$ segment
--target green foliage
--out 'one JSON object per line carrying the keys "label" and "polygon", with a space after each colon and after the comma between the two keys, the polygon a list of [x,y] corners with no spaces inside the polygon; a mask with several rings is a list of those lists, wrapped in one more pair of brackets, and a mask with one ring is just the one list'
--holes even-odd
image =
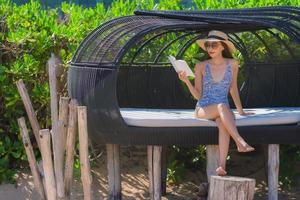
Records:
{"label": "green foliage", "polygon": [[[156,4],[154,0],[115,0],[106,11],[103,3],[99,3],[93,8],[87,8],[71,3],[61,2],[61,12],[58,8],[46,10],[42,9],[39,2],[32,0],[28,3],[18,6],[8,0],[0,0],[0,117],[0,182],[9,180],[13,180],[13,175],[19,163],[27,160],[16,121],[18,117],[27,116],[14,82],[22,78],[28,88],[41,128],[49,128],[50,121],[49,90],[46,63],[52,51],[59,55],[64,65],[64,71],[66,72],[68,65],[78,46],[87,34],[104,22],[112,18],[129,15],[137,8],[149,10],[179,10],[188,9],[192,10],[255,7],[274,5],[289,5],[300,6],[299,0],[285,1],[265,1],[225,0],[221,1],[205,0],[194,0],[192,8],[186,8],[181,5],[181,0],[161,0]],[[202,167],[205,162],[205,149],[203,145],[188,149],[173,146],[174,154],[168,165],[168,180],[172,183],[179,183],[184,176],[184,170],[196,167]],[[136,62],[142,62],[146,60],[154,60],[157,53],[167,41],[173,40],[185,33],[169,33],[156,39],[136,57]],[[249,49],[249,54],[254,56],[256,60],[260,61],[267,58],[266,49],[251,33],[243,33],[240,37]],[[204,53],[196,44],[192,44],[181,56],[192,66],[205,57]],[[157,60],[161,62],[167,62],[166,55],[173,54],[187,41],[198,34],[194,33],[188,36],[183,37],[167,48],[163,55]],[[288,58],[288,52],[282,52],[274,39],[266,32],[257,32],[261,37],[268,38],[268,45],[274,47],[272,53],[281,58]],[[295,175],[285,159],[280,175],[282,182],[290,184]],[[139,41],[125,56],[124,61],[128,61],[143,41]],[[278,36],[291,46],[295,45],[283,33],[277,32]],[[243,65],[244,59],[239,51],[235,56]],[[60,94],[66,94],[65,85],[59,85]],[[76,157],[75,164],[75,173],[79,172],[79,161]],[[291,146],[292,152],[298,152],[299,148]],[[61,76],[59,81],[64,84],[66,77]],[[289,150],[281,152],[283,160]],[[298,161],[300,155],[296,153],[293,161]],[[244,79],[243,74],[238,81],[240,85]],[[149,38],[154,35],[148,34],[145,39]],[[294,55],[300,55],[299,49]]]}
{"label": "green foliage", "polygon": [[178,184],[182,182],[184,180],[185,176],[187,170],[191,170],[196,171],[196,170],[205,169],[206,157],[206,150],[205,145],[200,145],[193,147],[179,147],[175,145],[174,145],[170,147],[169,147],[168,151],[167,170],[167,179],[168,183],[173,184]]}
{"label": "green foliage", "polygon": [[299,145],[281,145],[280,148],[280,169],[279,178],[281,187],[286,189],[290,189],[294,186],[298,185],[299,183],[300,171],[298,165],[299,167],[300,159],[300,152]]}

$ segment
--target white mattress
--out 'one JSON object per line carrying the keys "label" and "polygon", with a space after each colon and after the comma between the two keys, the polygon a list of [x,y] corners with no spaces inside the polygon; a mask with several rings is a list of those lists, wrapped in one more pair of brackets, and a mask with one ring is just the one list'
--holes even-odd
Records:
{"label": "white mattress", "polygon": [[[194,117],[194,109],[158,109],[136,108],[121,108],[120,110],[123,118],[128,125],[144,127],[187,127],[210,126],[217,126],[213,120],[202,119]],[[300,107],[265,107],[263,108],[243,108],[244,111],[254,112],[254,115],[247,115],[245,116],[239,115],[236,109],[232,109],[235,115],[236,119],[236,126],[266,125],[287,124],[297,123],[300,122]]]}

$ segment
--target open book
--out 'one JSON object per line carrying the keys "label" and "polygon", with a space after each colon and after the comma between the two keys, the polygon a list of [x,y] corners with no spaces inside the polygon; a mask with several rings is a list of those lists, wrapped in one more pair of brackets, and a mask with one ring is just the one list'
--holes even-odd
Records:
{"label": "open book", "polygon": [[169,55],[168,57],[176,72],[183,71],[185,71],[187,76],[190,76],[195,77],[194,73],[192,71],[188,65],[185,60],[175,60],[177,59],[173,56]]}

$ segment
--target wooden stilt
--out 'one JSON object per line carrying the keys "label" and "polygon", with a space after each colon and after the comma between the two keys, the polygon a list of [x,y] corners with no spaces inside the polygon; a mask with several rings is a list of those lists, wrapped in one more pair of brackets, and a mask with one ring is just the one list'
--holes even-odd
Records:
{"label": "wooden stilt", "polygon": [[78,114],[78,122],[79,140],[80,156],[81,174],[81,178],[83,187],[84,195],[84,200],[91,200],[92,198],[92,189],[91,191],[92,177],[90,171],[90,166],[88,148],[88,140],[87,119],[87,110],[85,106],[77,106]]}
{"label": "wooden stilt", "polygon": [[41,152],[43,163],[43,167],[45,175],[45,180],[46,192],[47,200],[56,200],[57,198],[56,189],[55,178],[54,174],[52,158],[51,151],[51,144],[50,133],[48,129],[43,129],[41,130],[40,131],[41,151]]}
{"label": "wooden stilt", "polygon": [[18,123],[22,136],[23,142],[28,159],[30,168],[33,176],[33,179],[35,187],[40,196],[41,199],[46,199],[43,183],[39,172],[36,159],[34,153],[31,143],[28,133],[28,129],[27,129],[24,117],[18,119]]}
{"label": "wooden stilt", "polygon": [[122,199],[121,188],[121,183],[120,164],[120,157],[119,159],[120,153],[120,146],[116,144],[106,144],[107,154],[107,160],[108,176],[109,194],[108,199],[111,200],[120,200]]}
{"label": "wooden stilt", "polygon": [[70,199],[71,186],[72,186],[73,179],[73,175],[74,155],[75,146],[77,131],[77,122],[78,124],[77,115],[77,103],[75,99],[72,99],[69,106],[69,113],[68,128],[67,133],[66,150],[66,154],[65,171],[64,175],[65,175],[64,183],[65,189],[65,193],[66,199]]}
{"label": "wooden stilt", "polygon": [[161,160],[162,150],[162,146],[153,146],[149,145],[148,147],[147,145],[148,163],[149,183],[149,187],[150,199],[153,200],[160,200],[162,192],[161,191]]}
{"label": "wooden stilt", "polygon": [[278,183],[279,165],[279,144],[269,144],[268,147],[268,199],[271,200],[277,200],[278,198]]}
{"label": "wooden stilt", "polygon": [[147,147],[147,155],[148,165],[148,169],[149,185],[149,192],[150,198],[151,200],[155,197],[153,197],[154,191],[153,174],[153,146],[149,145]]}
{"label": "wooden stilt", "polygon": [[26,88],[24,83],[23,80],[20,80],[16,82],[16,83],[19,93],[21,97],[30,122],[34,135],[38,145],[39,149],[41,148],[40,143],[39,135],[40,127],[34,110]]}
{"label": "wooden stilt", "polygon": [[217,169],[219,161],[219,146],[217,145],[206,145],[206,149],[207,163],[206,172],[207,170],[207,178],[208,182],[210,182],[210,178],[212,175],[216,175],[216,171],[215,170]]}

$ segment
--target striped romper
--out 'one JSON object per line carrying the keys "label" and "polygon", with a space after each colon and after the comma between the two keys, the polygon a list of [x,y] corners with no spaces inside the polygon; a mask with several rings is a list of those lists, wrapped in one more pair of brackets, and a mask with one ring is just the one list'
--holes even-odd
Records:
{"label": "striped romper", "polygon": [[227,60],[225,72],[222,80],[218,82],[214,81],[211,73],[210,68],[208,63],[206,63],[205,68],[205,73],[203,79],[203,83],[202,98],[200,98],[197,102],[195,110],[197,111],[197,108],[202,107],[213,104],[224,103],[230,107],[229,105],[228,98],[228,93],[231,82],[232,76],[231,70],[232,72],[232,70],[228,60]]}

